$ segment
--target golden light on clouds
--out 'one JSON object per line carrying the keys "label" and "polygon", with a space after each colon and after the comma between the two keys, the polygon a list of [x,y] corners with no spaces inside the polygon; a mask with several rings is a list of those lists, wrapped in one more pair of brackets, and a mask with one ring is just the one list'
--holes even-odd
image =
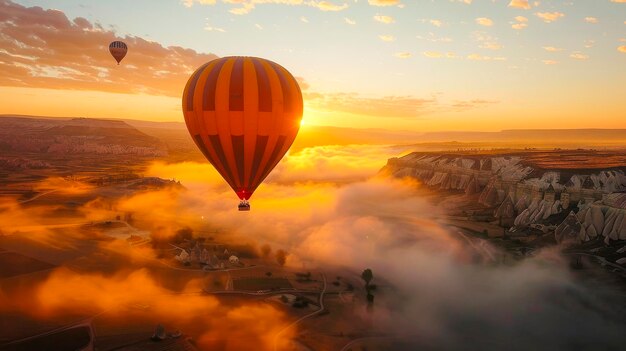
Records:
{"label": "golden light on clouds", "polygon": [[429,23],[436,27],[441,27],[443,24],[443,22],[439,20],[435,19],[431,19],[430,18]]}
{"label": "golden light on clouds", "polygon": [[511,25],[512,28],[518,30],[520,30],[525,28],[529,25],[527,24],[528,20],[529,19],[523,16],[517,16],[514,18],[516,22]]}
{"label": "golden light on clouds", "polygon": [[476,61],[507,61],[506,57],[502,57],[498,56],[499,57],[492,57],[475,53],[467,56],[468,61],[469,60]]}
{"label": "golden light on clouds", "polygon": [[438,58],[443,57],[443,54],[439,52],[435,51],[425,51],[427,52],[423,52],[423,55],[430,58]]}
{"label": "golden light on clouds", "polygon": [[511,0],[508,6],[510,7],[522,9],[530,9],[531,7],[528,0]]}
{"label": "golden light on clouds", "polygon": [[398,52],[393,55],[398,58],[405,59],[409,58],[413,55],[411,53],[407,52]]}
{"label": "golden light on clouds", "polygon": [[554,11],[556,12],[539,12],[535,13],[535,15],[547,23],[551,23],[563,17],[565,17],[565,14],[560,12]]}
{"label": "golden light on clouds", "polygon": [[393,6],[401,4],[399,0],[368,0],[368,2],[370,5],[377,6],[383,6],[381,7],[388,6]]}
{"label": "golden light on clouds", "polygon": [[[392,0],[352,1],[264,0],[190,0],[179,3],[178,10],[168,14],[191,25],[173,29],[169,37],[142,27],[142,20],[132,22],[146,32],[129,32],[128,19],[120,17],[110,24],[98,16],[69,18],[68,13],[86,16],[84,9],[62,4],[60,10],[30,7],[9,1],[3,2],[0,21],[0,93],[5,97],[1,113],[74,117],[120,118],[165,121],[181,121],[180,96],[182,88],[194,69],[220,55],[236,54],[273,57],[298,77],[305,96],[308,125],[324,124],[417,130],[439,128],[443,130],[472,127],[464,122],[467,118],[478,120],[486,128],[508,128],[517,123],[513,118],[499,119],[482,110],[464,115],[453,107],[456,101],[490,100],[500,102],[497,110],[500,115],[516,115],[521,105],[539,115],[560,115],[560,111],[572,111],[571,96],[579,93],[577,101],[592,106],[599,97],[588,90],[597,91],[610,80],[606,69],[622,58],[623,43],[606,46],[602,38],[618,38],[624,35],[609,24],[625,22],[612,14],[624,4],[597,3],[598,11],[584,12],[578,7],[559,4],[551,6],[533,1],[476,2],[456,0],[447,3],[460,11],[453,15],[435,2],[405,2]],[[512,86],[506,77],[515,77],[556,62],[564,78],[546,85],[539,75]],[[596,72],[583,90],[572,92],[573,66],[565,64],[568,59],[588,62],[589,72]],[[111,40],[125,40],[131,49],[121,65],[117,67],[105,47]],[[255,11],[259,6],[293,20],[279,28]],[[586,23],[598,30],[572,44],[568,38]],[[617,96],[610,94],[613,102],[602,100],[613,112],[626,108]],[[252,45],[233,46],[245,25]],[[202,17],[195,24],[189,15],[199,11],[211,11],[224,16]],[[357,25],[381,24],[376,31],[357,30]],[[372,40],[386,42],[376,54],[371,52]],[[198,30],[211,40],[195,40],[190,33]],[[418,10],[419,16],[408,17],[401,9]],[[540,128],[546,119],[538,117],[532,121],[534,127]],[[487,83],[483,77],[497,71],[497,78]],[[614,125],[623,116],[617,113],[608,117]],[[475,88],[460,90],[459,80]],[[278,29],[285,40],[273,40]],[[559,29],[542,23],[558,22]],[[154,14],[163,5],[154,3]],[[243,25],[240,15],[250,16]],[[502,62],[492,66],[478,62]],[[328,28],[338,35],[325,35]],[[611,84],[623,81],[619,75]],[[417,25],[419,32],[407,31]]]}
{"label": "golden light on clouds", "polygon": [[551,46],[544,46],[543,49],[549,52],[556,52],[564,50],[562,48],[558,48]]}
{"label": "golden light on clouds", "polygon": [[392,17],[385,15],[376,15],[373,17],[375,21],[386,24],[390,24],[395,22],[395,19]]}
{"label": "golden light on clouds", "polygon": [[589,56],[583,53],[579,52],[575,52],[571,54],[570,53],[570,57],[577,60],[585,60],[589,59]]}
{"label": "golden light on clouds", "polygon": [[390,42],[394,41],[397,39],[392,35],[379,35],[378,38],[383,41]]}
{"label": "golden light on clouds", "polygon": [[479,17],[481,18],[476,18],[476,23],[483,26],[493,26],[494,23],[493,22],[491,19],[483,17]]}
{"label": "golden light on clouds", "polygon": [[[247,15],[259,5],[271,4],[294,5],[306,6],[316,8],[322,11],[341,11],[346,9],[350,6],[346,3],[339,4],[332,1],[322,0],[324,1],[311,0],[307,1],[299,0],[221,0],[221,2],[229,5],[240,6],[230,8],[228,12],[235,15]],[[195,4],[204,5],[215,5],[218,0],[183,0],[182,3],[185,7],[191,7]]]}

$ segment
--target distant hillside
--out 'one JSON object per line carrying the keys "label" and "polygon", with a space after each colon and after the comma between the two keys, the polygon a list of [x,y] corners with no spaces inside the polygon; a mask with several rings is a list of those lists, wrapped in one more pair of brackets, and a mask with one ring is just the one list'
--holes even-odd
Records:
{"label": "distant hillside", "polygon": [[559,143],[574,144],[579,143],[610,144],[614,144],[626,141],[626,129],[526,129],[528,130],[504,130],[497,132],[437,132],[425,133],[420,137],[421,141],[427,142],[448,141],[471,142],[521,142],[537,144],[538,143]]}
{"label": "distant hillside", "polygon": [[164,144],[158,139],[142,132],[121,120],[107,120],[84,118],[43,118],[23,116],[5,116],[0,116],[0,150],[5,152],[28,153],[61,154],[102,154],[125,155],[154,156],[163,156],[167,154]]}
{"label": "distant hillside", "polygon": [[[549,147],[586,148],[599,146],[614,147],[621,147],[626,145],[626,129],[570,129],[538,130],[506,130],[495,132],[462,132],[458,131],[444,132],[431,132],[423,133],[415,131],[399,131],[380,129],[372,129],[306,125],[301,128],[292,149],[300,149],[313,146],[324,145],[377,144],[403,144],[438,149],[510,147],[516,148],[533,147]],[[179,145],[194,146],[189,137],[184,122],[153,122],[126,120],[126,122],[147,134],[156,136],[165,141],[170,140],[175,141]]]}
{"label": "distant hillside", "polygon": [[[546,148],[561,147],[567,148],[612,147],[616,148],[626,146],[626,129],[566,129],[506,130],[495,132],[465,132],[459,131],[437,132],[398,131],[381,129],[349,128],[340,127],[304,125],[300,130],[292,149],[297,150],[308,147],[324,145],[376,144],[414,145],[418,148],[432,150],[451,150],[471,148],[507,148],[542,147]],[[147,143],[156,143],[149,136],[158,139],[161,147],[169,150],[170,154],[202,158],[189,135],[182,119],[178,122],[161,122],[120,119],[106,119],[41,117],[0,115],[0,129],[8,123],[19,129],[23,127],[33,131],[44,131],[56,126],[58,128],[51,131],[63,136],[67,133],[85,136],[95,136],[94,134],[103,133],[114,139],[106,139],[113,141],[120,129],[124,130],[123,136],[128,137],[124,145],[135,145],[130,142]],[[0,141],[3,141],[5,133],[0,130]]]}

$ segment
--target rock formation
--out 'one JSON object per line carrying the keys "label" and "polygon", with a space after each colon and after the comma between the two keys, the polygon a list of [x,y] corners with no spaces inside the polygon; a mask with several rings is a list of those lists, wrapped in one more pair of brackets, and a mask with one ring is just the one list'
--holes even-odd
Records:
{"label": "rock formation", "polygon": [[582,235],[582,229],[583,227],[575,213],[571,211],[564,221],[559,225],[555,231],[555,238],[558,243],[564,245],[578,244],[585,238]]}
{"label": "rock formation", "polygon": [[[496,155],[413,153],[403,157],[390,159],[384,169],[389,174],[399,177],[413,177],[418,179],[426,186],[433,189],[448,191],[462,191],[468,196],[476,196],[479,203],[485,206],[494,208],[494,216],[500,220],[501,225],[528,226],[545,220],[564,211],[570,211],[570,215],[558,226],[556,235],[559,242],[586,241],[600,236],[608,240],[626,240],[626,167],[614,168],[609,170],[599,169],[576,169],[554,167],[549,169],[539,167],[525,159],[524,153]],[[558,165],[560,160],[553,160]]]}

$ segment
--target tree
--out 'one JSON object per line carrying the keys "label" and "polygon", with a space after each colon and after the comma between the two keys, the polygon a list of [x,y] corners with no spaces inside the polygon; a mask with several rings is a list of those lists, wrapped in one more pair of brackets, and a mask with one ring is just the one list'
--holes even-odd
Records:
{"label": "tree", "polygon": [[264,244],[261,248],[261,251],[262,257],[266,258],[269,257],[269,256],[271,252],[271,248],[268,244]]}
{"label": "tree", "polygon": [[279,265],[284,266],[286,262],[287,253],[284,250],[280,249],[278,250],[277,250],[275,254],[276,260]]}
{"label": "tree", "polygon": [[193,237],[193,231],[191,228],[187,227],[185,228],[179,229],[175,234],[174,238],[174,242],[177,243],[181,243],[185,241],[186,240],[191,240]]}
{"label": "tree", "polygon": [[370,281],[373,279],[373,273],[371,269],[367,268],[362,272],[361,277],[365,282],[366,284],[366,288],[370,287],[369,286]]}

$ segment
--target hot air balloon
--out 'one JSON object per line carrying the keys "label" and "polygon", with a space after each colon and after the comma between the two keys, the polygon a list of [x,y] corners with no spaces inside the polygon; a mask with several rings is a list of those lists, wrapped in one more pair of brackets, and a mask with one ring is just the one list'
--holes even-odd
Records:
{"label": "hot air balloon", "polygon": [[257,188],[282,158],[292,144],[298,132],[303,112],[303,101],[300,88],[295,78],[283,67],[269,60],[253,57],[226,57],[210,61],[197,69],[190,77],[183,92],[182,105],[185,120],[189,133],[200,150],[240,198],[239,210],[246,211],[250,209],[249,199]]}
{"label": "hot air balloon", "polygon": [[109,50],[111,54],[115,59],[117,61],[118,65],[125,56],[128,50],[127,46],[124,42],[120,41],[112,41],[109,46]]}

